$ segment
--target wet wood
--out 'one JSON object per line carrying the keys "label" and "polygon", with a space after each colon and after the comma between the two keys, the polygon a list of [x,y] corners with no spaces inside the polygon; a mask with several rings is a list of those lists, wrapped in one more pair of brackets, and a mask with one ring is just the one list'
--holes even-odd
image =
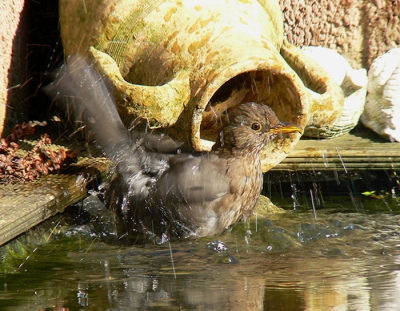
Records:
{"label": "wet wood", "polygon": [[371,170],[400,169],[400,143],[386,141],[365,129],[361,132],[355,132],[331,139],[323,140],[301,140],[294,149],[283,162],[273,168],[274,171],[281,170],[296,171],[294,170],[315,171],[329,171],[338,170],[342,171],[359,170]]}
{"label": "wet wood", "polygon": [[102,178],[108,171],[111,164],[109,160],[101,158],[81,158],[78,163],[71,166],[60,173],[51,174],[40,178],[32,182],[20,183],[12,185],[0,185],[0,245],[2,245],[19,235],[23,233],[59,212],[63,212],[65,208],[87,196],[88,185],[97,178]]}

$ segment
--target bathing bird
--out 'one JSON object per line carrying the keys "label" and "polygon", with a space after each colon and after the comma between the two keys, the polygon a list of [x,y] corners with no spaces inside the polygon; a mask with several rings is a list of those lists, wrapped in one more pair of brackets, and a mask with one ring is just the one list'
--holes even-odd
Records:
{"label": "bathing bird", "polygon": [[105,77],[98,72],[92,62],[80,55],[74,55],[69,57],[47,89],[49,95],[65,102],[76,119],[84,123],[97,144],[107,157],[111,158],[115,164],[114,174],[105,196],[107,206],[116,212],[120,235],[134,240],[138,236],[199,237],[219,234],[235,222],[249,217],[259,197],[263,183],[260,156],[262,149],[279,136],[294,132],[303,132],[298,125],[282,123],[269,106],[253,102],[245,102],[227,111],[218,138],[210,152],[194,152],[182,142],[177,142],[166,136],[151,134],[143,134],[136,131],[129,132],[122,122],[117,110],[116,104]]}

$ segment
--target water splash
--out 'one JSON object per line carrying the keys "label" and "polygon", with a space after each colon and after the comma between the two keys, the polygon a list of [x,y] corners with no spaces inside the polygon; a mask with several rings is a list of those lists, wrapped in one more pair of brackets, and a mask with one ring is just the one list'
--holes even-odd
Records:
{"label": "water splash", "polygon": [[317,220],[316,205],[315,207],[314,196],[313,191],[314,190],[310,189],[310,194],[312,206],[314,215],[314,219]]}

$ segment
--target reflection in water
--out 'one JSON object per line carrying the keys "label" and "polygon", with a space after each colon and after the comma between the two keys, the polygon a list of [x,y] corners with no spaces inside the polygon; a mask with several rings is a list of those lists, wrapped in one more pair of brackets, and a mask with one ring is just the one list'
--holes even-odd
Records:
{"label": "reflection in water", "polygon": [[[14,273],[0,275],[1,290],[0,295],[2,309],[9,310],[52,310],[63,307],[72,310],[86,309],[111,310],[347,310],[397,310],[400,305],[400,271],[399,215],[346,213],[329,210],[319,210],[317,221],[312,211],[306,212],[296,211],[277,216],[271,220],[258,219],[257,233],[253,222],[249,243],[245,244],[245,227],[240,223],[230,232],[218,238],[224,242],[212,240],[181,241],[171,243],[172,254],[168,245],[115,246],[101,242],[94,238],[66,234],[60,235],[52,242],[39,247]],[[174,263],[174,270],[171,264],[171,257]]]}

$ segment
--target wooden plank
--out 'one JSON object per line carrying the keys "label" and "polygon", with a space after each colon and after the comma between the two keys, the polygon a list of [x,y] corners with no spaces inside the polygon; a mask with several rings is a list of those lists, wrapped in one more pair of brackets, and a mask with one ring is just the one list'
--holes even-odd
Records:
{"label": "wooden plank", "polygon": [[294,149],[285,160],[272,169],[272,171],[286,170],[290,171],[301,170],[308,171],[313,170],[318,171],[341,170],[369,170],[400,169],[400,143],[385,141],[371,132],[365,131],[364,132],[347,134],[337,138],[322,140],[300,140]]}
{"label": "wooden plank", "polygon": [[111,161],[103,158],[83,158],[76,164],[71,165],[68,170],[61,173],[51,174],[40,178],[32,182],[4,185],[0,186],[0,246],[59,212],[63,212],[66,207],[84,198],[87,194],[87,187],[90,182],[107,174],[111,165]]}

